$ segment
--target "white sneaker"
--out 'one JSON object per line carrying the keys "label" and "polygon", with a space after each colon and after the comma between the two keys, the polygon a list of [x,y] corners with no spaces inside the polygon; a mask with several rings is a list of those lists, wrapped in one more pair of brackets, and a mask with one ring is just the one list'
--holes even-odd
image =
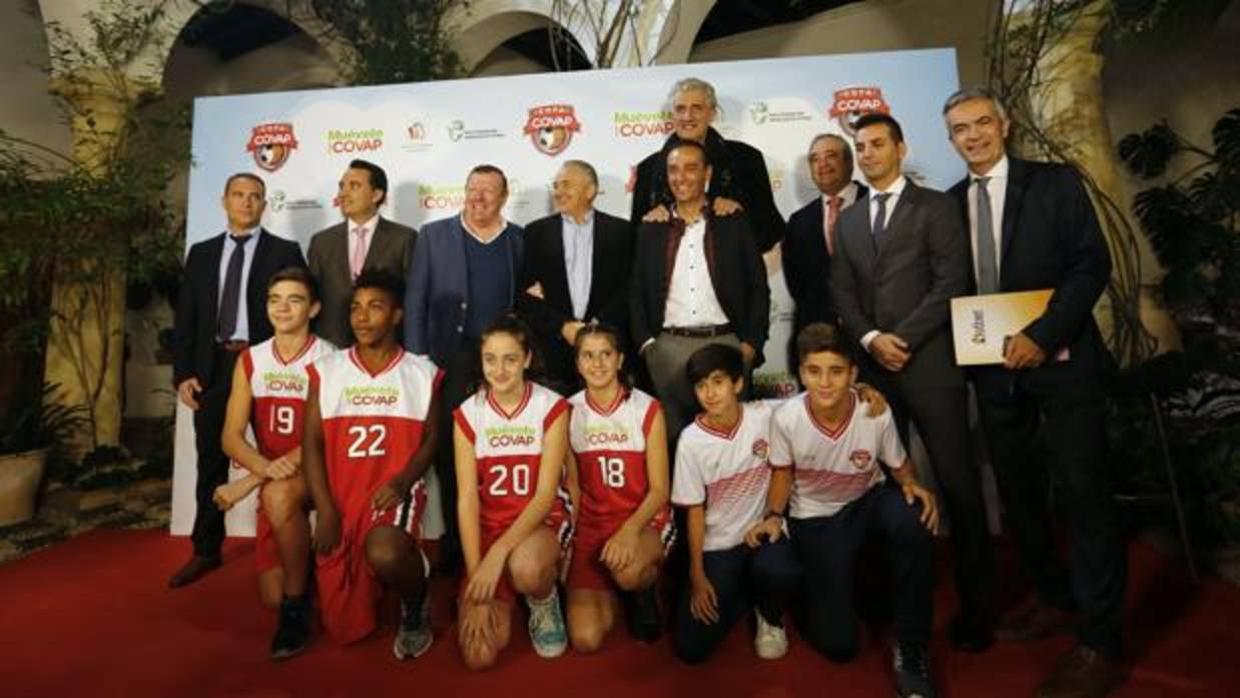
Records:
{"label": "white sneaker", "polygon": [[535,600],[528,596],[526,597],[530,612],[528,628],[533,647],[539,656],[545,658],[554,658],[563,654],[568,646],[566,627],[559,604],[558,594],[553,587],[552,593],[546,598],[540,601]]}
{"label": "white sneaker", "polygon": [[754,640],[754,646],[757,657],[768,660],[779,659],[786,654],[788,647],[787,635],[784,628],[769,623],[765,620],[760,612],[755,612],[757,620],[757,627]]}

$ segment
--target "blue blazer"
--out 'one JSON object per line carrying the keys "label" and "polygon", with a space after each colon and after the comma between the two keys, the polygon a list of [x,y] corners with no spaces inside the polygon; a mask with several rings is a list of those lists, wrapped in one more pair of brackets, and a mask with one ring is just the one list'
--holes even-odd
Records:
{"label": "blue blazer", "polygon": [[[417,237],[405,302],[405,343],[410,352],[428,355],[439,367],[446,367],[460,346],[468,305],[468,268],[464,244],[465,233],[460,216],[455,216],[426,224]],[[514,304],[523,261],[524,241],[522,227],[509,222],[498,243],[506,246],[511,281],[507,300],[510,307]]]}

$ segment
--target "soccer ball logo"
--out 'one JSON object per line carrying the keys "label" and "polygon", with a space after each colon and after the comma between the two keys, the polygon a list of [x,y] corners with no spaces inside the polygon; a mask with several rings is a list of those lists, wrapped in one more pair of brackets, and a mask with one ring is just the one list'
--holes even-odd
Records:
{"label": "soccer ball logo", "polygon": [[554,157],[568,148],[574,133],[580,130],[580,124],[576,118],[574,109],[571,105],[553,104],[531,108],[523,132],[529,136],[534,147],[543,154]]}
{"label": "soccer ball logo", "polygon": [[864,115],[872,113],[890,114],[890,105],[885,102],[880,87],[851,87],[835,91],[829,112],[829,116],[836,120],[842,131],[851,138],[855,133],[855,122]]}
{"label": "soccer ball logo", "polygon": [[269,172],[274,172],[282,167],[298,144],[293,131],[293,125],[289,123],[271,123],[260,125],[253,128],[251,137],[246,149],[253,154],[256,165],[263,170]]}

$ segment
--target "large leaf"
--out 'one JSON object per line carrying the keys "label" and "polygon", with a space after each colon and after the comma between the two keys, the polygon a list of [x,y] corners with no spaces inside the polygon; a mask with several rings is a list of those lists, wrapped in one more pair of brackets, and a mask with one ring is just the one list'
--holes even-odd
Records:
{"label": "large leaf", "polygon": [[1212,134],[1216,151],[1215,155],[1220,164],[1220,168],[1235,173],[1240,172],[1240,107],[1229,111],[1215,124]]}
{"label": "large leaf", "polygon": [[1179,139],[1164,121],[1139,134],[1130,134],[1121,140],[1118,147],[1120,156],[1130,171],[1143,178],[1153,178],[1163,175],[1171,158],[1182,148]]}

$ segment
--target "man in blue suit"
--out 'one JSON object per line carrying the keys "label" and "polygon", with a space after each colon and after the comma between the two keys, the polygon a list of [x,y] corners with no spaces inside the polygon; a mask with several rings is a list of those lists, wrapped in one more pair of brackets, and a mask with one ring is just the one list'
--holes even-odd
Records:
{"label": "man in blue suit", "polygon": [[417,238],[406,298],[405,343],[411,352],[428,355],[445,373],[441,390],[440,437],[435,465],[445,522],[441,564],[451,569],[459,564],[460,555],[456,521],[456,494],[451,411],[459,405],[480,376],[479,338],[483,329],[497,317],[513,309],[523,261],[523,228],[504,219],[501,212],[508,195],[507,179],[501,169],[485,164],[474,167],[467,177],[465,205],[460,215],[426,224]]}

